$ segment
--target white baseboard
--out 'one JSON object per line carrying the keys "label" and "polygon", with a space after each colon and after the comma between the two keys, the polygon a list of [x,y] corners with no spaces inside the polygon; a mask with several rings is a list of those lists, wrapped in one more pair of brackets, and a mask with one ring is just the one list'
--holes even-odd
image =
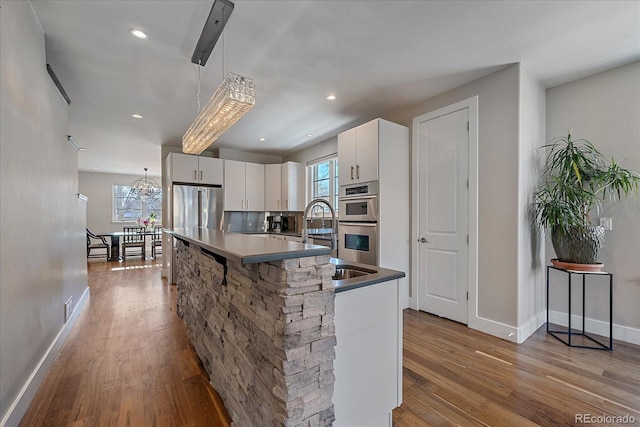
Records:
{"label": "white baseboard", "polygon": [[492,320],[480,317],[475,317],[474,319],[470,319],[468,326],[481,332],[516,343],[520,343],[518,340],[518,329],[510,325],[508,325]]}
{"label": "white baseboard", "polygon": [[518,344],[522,343],[537,330],[546,323],[546,310],[543,310],[528,320],[522,327],[518,328],[517,337],[517,342]]}
{"label": "white baseboard", "polygon": [[15,400],[12,403],[7,412],[0,422],[0,427],[9,427],[18,426],[46,375],[59,352],[65,340],[90,297],[90,291],[88,285],[79,300],[71,316],[55,338],[23,386]]}
{"label": "white baseboard", "polygon": [[[614,339],[637,345],[640,345],[640,329],[636,328],[613,324],[613,337]],[[609,336],[609,323],[604,321],[589,318],[585,318],[585,328],[587,332],[607,337]],[[551,323],[563,326],[568,326],[568,317],[567,313],[549,310],[549,319]],[[571,320],[572,324],[572,328],[582,328],[582,316],[573,314]]]}

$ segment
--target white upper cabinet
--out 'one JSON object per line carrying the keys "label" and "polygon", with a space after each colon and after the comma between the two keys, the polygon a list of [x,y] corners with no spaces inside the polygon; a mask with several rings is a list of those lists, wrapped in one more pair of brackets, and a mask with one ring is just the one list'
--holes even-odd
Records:
{"label": "white upper cabinet", "polygon": [[282,164],[267,164],[265,167],[265,211],[280,211],[282,208]]}
{"label": "white upper cabinet", "polygon": [[171,175],[172,182],[183,183],[203,184],[210,185],[223,185],[223,160],[215,158],[196,156],[178,153],[170,153]]}
{"label": "white upper cabinet", "polygon": [[198,158],[199,164],[199,171],[198,176],[200,184],[218,185],[222,186],[224,177],[223,170],[224,161],[218,158],[200,157]]}
{"label": "white upper cabinet", "polygon": [[230,160],[225,160],[224,175],[224,211],[265,211],[265,172],[264,165]]}
{"label": "white upper cabinet", "polygon": [[245,206],[245,210],[250,211],[265,211],[265,164],[246,163],[245,186],[245,195],[246,201]]}
{"label": "white upper cabinet", "polygon": [[378,180],[378,155],[379,133],[379,118],[349,130],[338,135],[338,139],[339,185],[344,185],[361,182],[374,181]]}
{"label": "white upper cabinet", "polygon": [[288,162],[281,165],[281,173],[282,185],[281,189],[282,199],[282,211],[304,211],[306,206],[305,193],[305,168],[303,164],[294,162]]}

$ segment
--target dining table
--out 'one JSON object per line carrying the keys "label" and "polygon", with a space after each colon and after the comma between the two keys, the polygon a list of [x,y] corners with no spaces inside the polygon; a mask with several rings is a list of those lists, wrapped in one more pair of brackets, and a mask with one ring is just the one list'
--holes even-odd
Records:
{"label": "dining table", "polygon": [[[96,233],[97,236],[102,237],[109,237],[111,242],[111,256],[106,259],[109,261],[120,261],[123,259],[120,255],[120,238],[126,234],[122,231],[113,231],[115,232]],[[154,235],[158,228],[153,229],[146,229],[139,232],[145,235],[145,246],[146,244],[146,236]]]}

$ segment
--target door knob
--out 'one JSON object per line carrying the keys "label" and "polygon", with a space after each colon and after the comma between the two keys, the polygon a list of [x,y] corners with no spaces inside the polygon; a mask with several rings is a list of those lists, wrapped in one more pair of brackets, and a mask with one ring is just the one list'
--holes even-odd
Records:
{"label": "door knob", "polygon": [[426,240],[427,239],[423,237],[419,239],[418,238],[418,242],[423,243],[430,243]]}

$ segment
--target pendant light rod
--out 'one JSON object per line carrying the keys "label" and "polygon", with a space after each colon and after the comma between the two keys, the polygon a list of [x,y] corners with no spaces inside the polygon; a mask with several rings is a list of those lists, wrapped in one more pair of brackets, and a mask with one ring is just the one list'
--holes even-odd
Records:
{"label": "pendant light rod", "polygon": [[192,55],[191,62],[203,66],[205,65],[223,30],[234,8],[234,3],[228,0],[214,0],[212,7],[199,39]]}

